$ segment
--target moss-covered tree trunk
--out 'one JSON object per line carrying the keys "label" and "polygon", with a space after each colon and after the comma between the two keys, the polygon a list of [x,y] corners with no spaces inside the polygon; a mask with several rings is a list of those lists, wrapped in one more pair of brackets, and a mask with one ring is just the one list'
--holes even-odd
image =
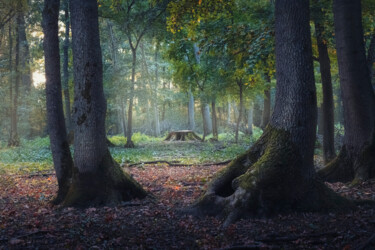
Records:
{"label": "moss-covered tree trunk", "polygon": [[243,216],[265,216],[277,213],[291,211],[322,211],[332,209],[344,209],[350,203],[336,194],[316,179],[313,164],[313,160],[316,126],[316,98],[313,69],[309,21],[309,0],[276,0],[276,68],[277,88],[274,112],[269,123],[260,139],[244,154],[234,160],[214,178],[205,194],[188,210],[193,213],[225,216],[225,226]]}
{"label": "moss-covered tree trunk", "polygon": [[123,172],[119,165],[113,160],[110,154],[106,143],[105,128],[106,101],[104,97],[102,77],[102,61],[100,44],[99,39],[98,12],[97,1],[93,0],[82,1],[76,0],[70,0],[72,36],[75,90],[74,117],[75,122],[74,145],[75,150],[74,161],[73,182],[68,194],[64,202],[65,206],[82,206],[113,204],[135,198],[142,198],[146,196],[146,193],[139,184],[128,175]]}
{"label": "moss-covered tree trunk", "polygon": [[375,176],[375,97],[371,84],[366,62],[361,15],[361,1],[334,1],[334,13],[336,42],[342,98],[344,110],[344,115],[345,133],[343,146],[338,156],[324,168],[317,173],[325,180],[333,182],[338,181],[365,180]]}
{"label": "moss-covered tree trunk", "polygon": [[73,162],[69,147],[68,139],[65,124],[61,91],[60,58],[58,31],[59,0],[46,0],[45,3],[43,13],[43,23],[44,41],[43,43],[45,59],[46,89],[47,113],[47,118],[49,135],[54,167],[58,183],[58,192],[57,196],[53,202],[57,204],[61,203],[65,198],[70,187],[72,175]]}

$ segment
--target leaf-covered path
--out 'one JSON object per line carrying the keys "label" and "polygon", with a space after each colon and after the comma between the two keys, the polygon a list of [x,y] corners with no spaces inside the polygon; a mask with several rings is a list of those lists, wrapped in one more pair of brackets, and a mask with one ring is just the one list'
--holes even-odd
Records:
{"label": "leaf-covered path", "polygon": [[[172,249],[197,248],[215,248],[248,247],[268,249],[275,248],[349,249],[363,246],[363,249],[375,248],[375,209],[371,207],[360,207],[355,211],[344,214],[318,214],[308,213],[302,214],[282,215],[269,219],[251,219],[243,220],[225,229],[221,228],[221,221],[214,218],[196,218],[179,213],[178,209],[190,204],[199,196],[214,173],[224,166],[169,167],[165,165],[149,165],[126,169],[149,191],[157,198],[140,201],[134,201],[115,207],[89,208],[84,210],[52,207],[48,203],[56,192],[56,181],[54,175],[34,176],[0,175],[0,249],[51,249],[72,248],[76,249],[139,248]],[[375,199],[375,180],[353,188],[340,183],[329,185],[335,190],[348,197]]]}

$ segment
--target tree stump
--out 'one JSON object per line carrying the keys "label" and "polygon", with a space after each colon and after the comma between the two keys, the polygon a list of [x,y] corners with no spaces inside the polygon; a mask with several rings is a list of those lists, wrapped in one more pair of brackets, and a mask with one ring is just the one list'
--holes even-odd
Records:
{"label": "tree stump", "polygon": [[165,140],[166,141],[202,141],[202,140],[196,133],[191,130],[180,130],[178,131],[173,131],[169,133]]}

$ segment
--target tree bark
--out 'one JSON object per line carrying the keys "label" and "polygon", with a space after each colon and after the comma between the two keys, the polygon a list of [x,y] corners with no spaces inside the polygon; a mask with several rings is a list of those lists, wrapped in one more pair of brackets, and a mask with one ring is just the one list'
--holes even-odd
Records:
{"label": "tree bark", "polygon": [[257,127],[261,127],[262,117],[262,113],[261,106],[260,106],[258,98],[255,99],[254,107],[253,124]]}
{"label": "tree bark", "polygon": [[128,121],[127,128],[127,137],[126,135],[127,141],[125,145],[125,148],[134,148],[135,146],[132,140],[132,122],[133,114],[132,116],[133,110],[133,101],[135,85],[135,77],[136,63],[137,57],[136,50],[134,49],[132,49],[132,72],[131,79],[130,94],[128,108],[128,118],[127,123]]}
{"label": "tree bark", "polygon": [[161,133],[160,128],[159,112],[158,105],[157,87],[159,80],[159,69],[158,58],[159,48],[160,46],[158,41],[156,45],[155,56],[155,80],[153,84],[154,85],[152,88],[153,93],[152,98],[153,109],[154,121],[154,135],[157,137],[159,137]]}
{"label": "tree bark", "polygon": [[8,142],[8,146],[11,147],[16,147],[20,145],[20,141],[18,133],[18,105],[19,89],[21,80],[20,57],[20,47],[21,49],[20,40],[20,28],[21,22],[20,13],[18,13],[16,17],[16,36],[15,59],[15,66],[14,64],[15,72],[15,82],[14,87],[15,88],[10,91],[13,92],[14,90],[14,94],[11,95],[12,99],[11,123],[10,136]]}
{"label": "tree bark", "polygon": [[239,94],[240,104],[239,102],[240,108],[238,114],[237,122],[236,126],[235,137],[235,142],[238,143],[239,128],[241,120],[242,120],[243,106],[243,87],[242,80],[238,80],[237,83],[237,84],[239,88]]}
{"label": "tree bark", "polygon": [[65,199],[71,184],[73,165],[73,160],[70,152],[64,118],[63,109],[61,90],[60,61],[58,31],[58,20],[60,0],[45,0],[43,14],[43,23],[44,40],[43,44],[45,59],[46,91],[46,100],[48,129],[54,166],[58,183],[58,194],[54,201],[55,204],[59,204]]}
{"label": "tree bark", "polygon": [[243,216],[265,216],[290,211],[314,211],[343,210],[351,206],[350,202],[335,193],[315,178],[313,160],[316,126],[316,101],[309,22],[309,0],[277,0],[275,9],[276,53],[276,68],[277,88],[274,112],[269,123],[260,139],[248,151],[231,162],[228,167],[222,170],[210,184],[205,194],[187,211],[197,215],[210,215],[223,216],[225,220],[224,227]]}
{"label": "tree bark", "polygon": [[70,103],[69,82],[69,70],[68,66],[69,62],[69,53],[70,41],[69,36],[70,28],[69,9],[69,5],[68,0],[64,0],[64,10],[65,32],[65,36],[63,46],[63,73],[62,82],[64,98],[65,115],[66,119],[66,127],[68,132],[72,130],[71,107]]}
{"label": "tree bark", "polygon": [[72,37],[73,60],[74,70],[75,93],[74,112],[75,129],[74,138],[74,162],[73,181],[68,194],[64,202],[64,206],[72,206],[85,207],[89,206],[113,204],[135,198],[144,198],[147,194],[137,182],[129,175],[125,173],[113,159],[108,149],[106,142],[105,126],[106,106],[106,101],[104,97],[103,85],[102,57],[99,37],[98,8],[96,0],[89,0],[83,1],[75,0],[71,0],[70,5]]}
{"label": "tree bark", "polygon": [[121,100],[120,99],[121,105],[121,111],[122,125],[124,137],[126,137],[127,133],[126,120],[126,106],[124,106],[124,102]]}
{"label": "tree bark", "polygon": [[188,119],[189,129],[193,131],[195,130],[195,119],[194,108],[195,104],[194,101],[194,97],[192,93],[191,88],[189,88],[189,92],[188,93],[189,97],[188,112]]}
{"label": "tree bark", "polygon": [[338,63],[342,97],[344,109],[344,117],[345,131],[344,142],[339,155],[318,173],[325,181],[349,181],[365,180],[375,176],[375,98],[369,77],[364,44],[362,23],[361,16],[361,1],[340,0],[342,1],[335,0],[333,5]]}
{"label": "tree bark", "polygon": [[[335,149],[334,144],[334,112],[333,95],[331,75],[331,68],[330,61],[328,53],[327,44],[327,40],[324,39],[324,25],[321,21],[321,18],[317,18],[314,20],[316,37],[318,47],[320,68],[321,77],[323,92],[323,96],[322,111],[323,115],[322,119],[323,143],[323,158],[325,163],[329,162],[336,157]],[[317,8],[318,14],[317,12],[318,17],[322,17],[323,15],[321,8]]]}
{"label": "tree bark", "polygon": [[231,122],[231,103],[229,100],[227,103],[227,125],[230,126]]}
{"label": "tree bark", "polygon": [[247,125],[247,133],[250,135],[254,134],[253,133],[253,102],[251,102],[249,106],[248,114]]}
{"label": "tree bark", "polygon": [[217,122],[216,105],[216,101],[213,99],[211,103],[212,113],[212,128],[213,138],[214,140],[218,140],[218,129]]}
{"label": "tree bark", "polygon": [[370,44],[367,55],[367,64],[370,80],[371,83],[373,79],[373,65],[375,62],[375,32],[374,30],[371,39]]}
{"label": "tree bark", "polygon": [[26,13],[23,12],[19,13],[19,19],[18,24],[19,28],[18,35],[19,33],[20,53],[20,67],[22,74],[22,89],[27,93],[31,90],[32,86],[32,80],[30,68],[30,57],[29,46],[26,35],[25,18],[25,14]]}
{"label": "tree bark", "polygon": [[[266,90],[264,90],[264,103],[263,107],[262,119],[261,128],[264,129],[267,125],[269,122],[271,114],[271,100],[270,87],[269,85]],[[270,86],[270,79],[270,78],[267,73],[266,75],[267,81]]]}

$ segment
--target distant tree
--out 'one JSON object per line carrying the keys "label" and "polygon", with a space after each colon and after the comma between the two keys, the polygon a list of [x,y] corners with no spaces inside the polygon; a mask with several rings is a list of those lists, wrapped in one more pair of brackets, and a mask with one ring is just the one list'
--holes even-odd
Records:
{"label": "distant tree", "polygon": [[76,0],[71,0],[70,4],[72,39],[75,91],[74,114],[75,129],[74,132],[74,167],[72,184],[68,194],[64,202],[65,206],[82,206],[111,204],[135,198],[144,198],[147,194],[137,182],[129,175],[122,170],[118,164],[113,159],[107,147],[105,129],[106,103],[103,91],[103,79],[102,58],[99,37],[98,10],[98,5],[96,0],[88,0],[84,1]]}
{"label": "distant tree", "polygon": [[223,169],[211,183],[206,192],[189,210],[197,214],[220,215],[226,218],[225,225],[247,215],[258,216],[263,216],[292,210],[297,211],[319,211],[333,209],[343,209],[350,203],[336,194],[315,178],[313,161],[316,126],[316,99],[310,35],[309,16],[309,0],[277,0],[275,16],[276,44],[276,68],[277,88],[275,106],[271,119],[262,136],[248,151],[231,162],[227,168]]}
{"label": "distant tree", "polygon": [[73,162],[69,147],[65,123],[63,110],[61,82],[60,67],[60,60],[58,30],[58,21],[60,0],[45,0],[44,3],[42,27],[43,26],[44,37],[43,44],[45,60],[46,90],[47,116],[48,129],[52,154],[54,166],[58,183],[58,194],[54,201],[55,204],[59,204],[65,199],[71,184],[73,166]]}
{"label": "distant tree", "polygon": [[324,14],[322,9],[324,8],[324,1],[318,0],[314,2],[312,10],[312,18],[314,22],[315,28],[315,34],[318,48],[320,69],[321,79],[323,92],[322,115],[321,127],[319,123],[319,130],[322,129],[323,135],[323,157],[325,164],[332,160],[336,157],[334,139],[334,113],[333,92],[332,85],[331,68],[331,64],[328,51],[328,42],[324,34],[325,34]]}
{"label": "distant tree", "polygon": [[343,145],[338,156],[318,173],[325,181],[350,181],[354,178],[357,180],[365,180],[375,176],[375,96],[372,88],[367,66],[363,35],[361,12],[361,1],[339,0],[335,0],[333,3],[336,42],[340,81],[341,90],[344,109],[344,117],[345,133]]}

